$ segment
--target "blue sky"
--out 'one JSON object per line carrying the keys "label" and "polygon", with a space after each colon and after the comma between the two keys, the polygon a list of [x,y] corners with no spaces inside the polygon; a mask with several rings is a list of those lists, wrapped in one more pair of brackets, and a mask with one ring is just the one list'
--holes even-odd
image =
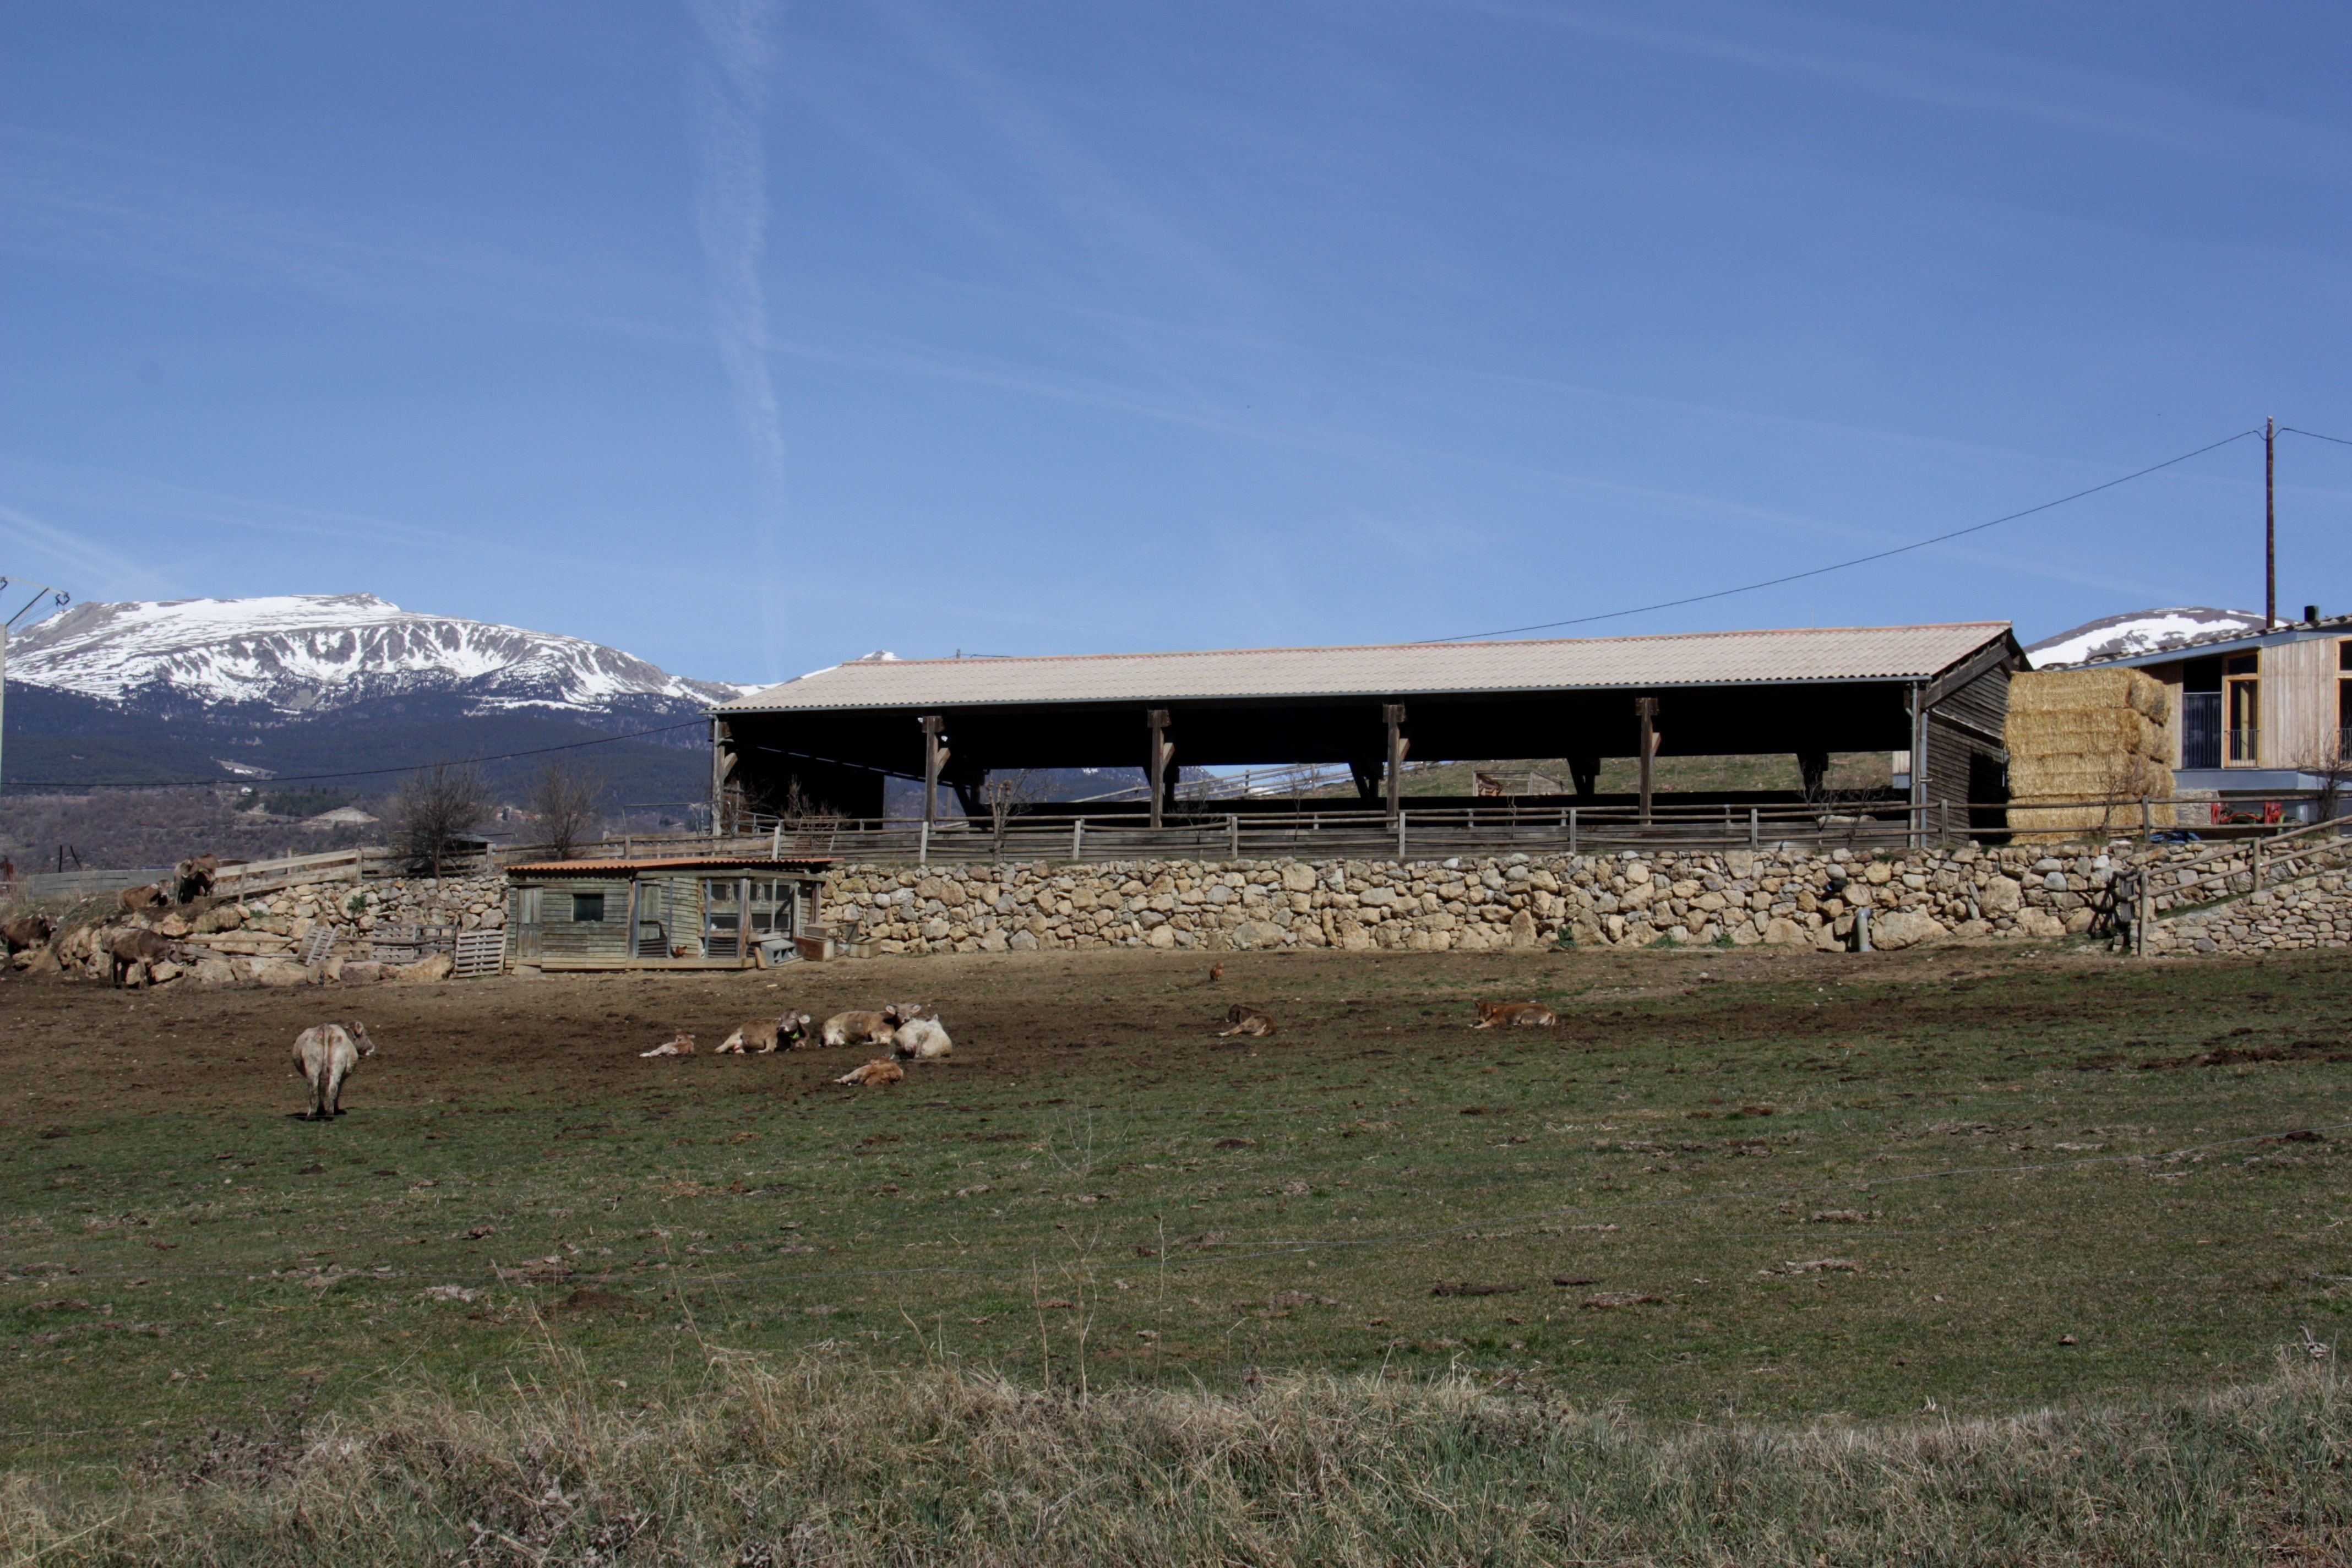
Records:
{"label": "blue sky", "polygon": [[[1548,5],[1535,0],[1148,5],[866,3],[82,4],[0,17],[0,571],[101,598],[373,591],[405,605],[592,637],[701,678],[766,679],[884,646],[907,656],[1420,639],[1594,615],[1811,567],[2017,510],[2243,430],[2263,417],[2352,437],[2346,305],[2352,297],[2352,22],[2340,5]],[[1974,618],[2013,618],[2025,638],[2156,603],[2261,606],[2261,446],[2244,441],[2147,480],[1956,544],[1781,588],[1577,628],[1582,634]],[[2352,447],[2282,439],[2281,605],[2352,610]]]}

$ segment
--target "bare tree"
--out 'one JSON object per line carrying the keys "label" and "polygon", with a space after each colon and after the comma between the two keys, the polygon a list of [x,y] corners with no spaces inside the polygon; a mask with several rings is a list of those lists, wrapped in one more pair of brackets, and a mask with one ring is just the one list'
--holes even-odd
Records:
{"label": "bare tree", "polygon": [[429,863],[434,878],[440,877],[444,859],[454,848],[456,840],[476,829],[489,815],[493,803],[486,782],[474,765],[444,763],[409,774],[401,784],[393,803],[392,822],[400,847],[419,863]]}
{"label": "bare tree", "polygon": [[2352,811],[2352,755],[2340,736],[2314,747],[2299,763],[2299,772],[2318,776],[2320,784],[2314,821],[2329,822]]}
{"label": "bare tree", "polygon": [[992,854],[1001,856],[1007,829],[1013,816],[1036,803],[1038,795],[1037,783],[1031,770],[1023,770],[1007,776],[991,776],[984,784],[982,793],[990,816],[992,837]]}
{"label": "bare tree", "polygon": [[530,786],[525,807],[540,821],[540,831],[558,859],[567,859],[601,823],[600,801],[606,787],[599,773],[568,759],[558,758],[548,761]]}

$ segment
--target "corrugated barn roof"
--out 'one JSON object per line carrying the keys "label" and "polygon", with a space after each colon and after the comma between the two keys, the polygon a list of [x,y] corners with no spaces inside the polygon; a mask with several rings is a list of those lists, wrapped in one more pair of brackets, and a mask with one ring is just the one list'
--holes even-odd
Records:
{"label": "corrugated barn roof", "polygon": [[2005,621],[1926,626],[1745,631],[1634,637],[951,659],[860,661],[841,665],[719,705],[716,713],[876,709],[923,710],[1045,703],[1140,703],[1180,700],[1407,696],[1419,693],[1495,692],[1927,679],[2009,632]]}

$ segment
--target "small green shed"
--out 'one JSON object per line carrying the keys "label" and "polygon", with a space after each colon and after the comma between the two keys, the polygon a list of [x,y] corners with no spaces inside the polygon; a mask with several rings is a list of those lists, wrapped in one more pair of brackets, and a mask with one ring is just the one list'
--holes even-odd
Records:
{"label": "small green shed", "polygon": [[758,946],[764,938],[806,939],[822,928],[820,897],[828,858],[771,859],[713,856],[631,859],[593,859],[516,865],[507,868],[509,962],[547,969],[725,969],[752,967],[760,962]]}

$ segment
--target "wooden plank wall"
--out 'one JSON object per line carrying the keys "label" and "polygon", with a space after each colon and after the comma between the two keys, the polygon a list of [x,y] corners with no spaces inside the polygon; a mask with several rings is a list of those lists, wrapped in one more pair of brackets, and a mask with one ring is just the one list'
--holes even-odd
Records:
{"label": "wooden plank wall", "polygon": [[2262,649],[2262,764],[2272,769],[2316,766],[2335,750],[2338,720],[2339,638],[2313,637]]}

